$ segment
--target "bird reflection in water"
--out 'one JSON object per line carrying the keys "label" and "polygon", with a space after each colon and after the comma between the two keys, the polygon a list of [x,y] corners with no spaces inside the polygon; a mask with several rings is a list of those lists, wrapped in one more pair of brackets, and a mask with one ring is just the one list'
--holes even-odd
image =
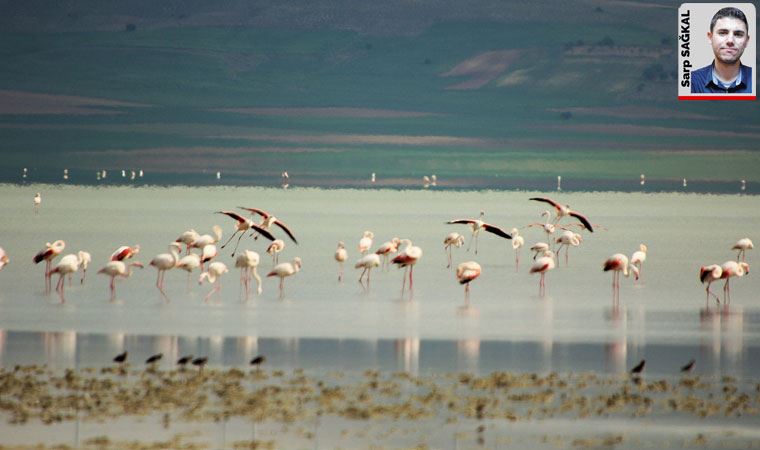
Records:
{"label": "bird reflection in water", "polygon": [[419,358],[420,340],[417,338],[404,338],[395,340],[395,347],[397,363],[397,367],[401,370],[417,377],[419,370]]}
{"label": "bird reflection in water", "polygon": [[731,368],[735,368],[741,357],[744,346],[743,338],[744,326],[744,311],[742,307],[723,303],[712,308],[709,304],[699,310],[700,328],[704,331],[710,331],[710,341],[703,340],[702,347],[710,352],[715,362],[715,367],[722,367],[721,356],[725,354],[727,365]]}
{"label": "bird reflection in water", "polygon": [[467,372],[478,373],[480,349],[480,338],[470,338],[457,341],[457,353],[459,364],[459,369]]}

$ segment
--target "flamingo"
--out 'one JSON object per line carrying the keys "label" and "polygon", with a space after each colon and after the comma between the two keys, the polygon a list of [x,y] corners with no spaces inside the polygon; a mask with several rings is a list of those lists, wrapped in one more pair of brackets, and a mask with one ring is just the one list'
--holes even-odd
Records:
{"label": "flamingo", "polygon": [[639,272],[637,267],[630,264],[627,256],[619,253],[613,255],[604,262],[602,270],[606,272],[611,270],[614,271],[612,286],[613,288],[613,297],[618,300],[619,297],[620,283],[620,271],[627,278],[632,272],[636,280],[639,276]]}
{"label": "flamingo", "polygon": [[365,254],[371,248],[373,241],[374,233],[370,231],[364,231],[363,236],[360,240],[358,248],[360,254]]}
{"label": "flamingo", "polygon": [[544,242],[539,242],[530,247],[530,251],[534,252],[533,260],[535,261],[540,253],[541,254],[542,254],[548,250],[549,250],[549,244],[548,244]]}
{"label": "flamingo", "polygon": [[190,285],[190,279],[192,271],[200,267],[200,261],[201,259],[199,255],[191,253],[186,255],[179,259],[176,266],[179,269],[185,270],[188,274],[187,281],[188,290]]}
{"label": "flamingo", "polygon": [[410,292],[413,292],[413,268],[422,256],[423,252],[419,247],[413,245],[410,239],[402,239],[400,243],[405,245],[405,247],[397,256],[392,259],[392,263],[405,268],[402,286],[402,296],[405,289],[406,277],[407,270],[409,274]]}
{"label": "flamingo", "polygon": [[579,234],[569,230],[564,230],[560,236],[555,241],[559,246],[556,253],[558,257],[563,248],[565,248],[565,256],[566,266],[570,264],[568,262],[568,258],[569,250],[570,246],[576,247],[580,245],[582,241],[582,236]]}
{"label": "flamingo", "polygon": [[464,244],[465,238],[460,234],[456,232],[450,232],[445,238],[443,242],[444,244],[444,248],[447,253],[447,268],[450,268],[452,263],[452,246],[459,248]]}
{"label": "flamingo", "polygon": [[224,248],[232,239],[236,234],[241,233],[240,237],[239,237],[232,255],[234,257],[240,241],[245,234],[249,229],[253,229],[271,241],[275,239],[269,232],[253,222],[252,220],[244,217],[233,211],[217,211],[217,213],[226,215],[237,221],[236,230],[230,237],[220,248]]}
{"label": "flamingo", "polygon": [[140,250],[140,246],[141,245],[137,244],[133,247],[127,246],[121,246],[114,251],[109,258],[110,261],[123,261],[131,258],[138,254]]}
{"label": "flamingo", "polygon": [[9,263],[9,258],[6,253],[4,249],[0,247],[0,270],[2,270],[5,266],[5,265]]}
{"label": "flamingo", "polygon": [[356,262],[355,267],[357,269],[362,268],[363,270],[359,278],[359,283],[362,284],[362,279],[366,273],[367,277],[367,281],[366,288],[369,288],[371,268],[375,267],[379,267],[381,263],[379,254],[374,253],[370,253],[363,256]]}
{"label": "flamingo", "polygon": [[521,249],[524,245],[524,238],[519,235],[519,230],[516,228],[512,228],[510,232],[512,236],[512,247],[515,253],[516,272],[519,271],[519,266]]}
{"label": "flamingo", "polygon": [[279,296],[281,299],[284,295],[284,279],[295,274],[300,270],[302,266],[302,262],[299,257],[295,257],[292,262],[286,262],[278,264],[267,274],[267,277],[271,277],[276,276],[280,278],[279,289]]}
{"label": "flamingo", "polygon": [[262,293],[261,279],[257,272],[257,267],[260,261],[260,257],[257,252],[249,250],[244,250],[237,258],[235,262],[235,267],[240,268],[241,272],[241,283],[244,287],[246,294],[246,298],[248,297],[250,290],[250,283],[251,277],[255,278],[257,282],[257,295],[261,295]]}
{"label": "flamingo", "polygon": [[473,240],[475,240],[476,246],[475,252],[477,255],[478,249],[478,237],[480,230],[484,230],[488,232],[507,239],[512,239],[512,236],[497,226],[486,223],[482,219],[484,216],[484,211],[481,211],[478,219],[457,219],[446,222],[448,224],[464,224],[469,225],[472,230],[472,236],[469,244],[468,245],[467,251],[469,251]]}
{"label": "flamingo", "polygon": [[129,278],[132,274],[132,268],[134,267],[143,268],[143,264],[139,261],[135,261],[128,264],[122,261],[109,261],[106,266],[99,270],[97,274],[104,274],[111,277],[110,286],[111,297],[110,300],[114,302],[115,296],[115,283],[116,277]]}
{"label": "flamingo", "polygon": [[459,283],[465,285],[465,305],[469,307],[469,297],[470,283],[481,275],[481,267],[476,261],[467,261],[459,264],[456,271],[456,277]]}
{"label": "flamingo", "polygon": [[262,217],[262,221],[258,226],[268,231],[272,225],[276,225],[283,230],[294,243],[298,246],[298,243],[295,237],[287,225],[283,222],[271,214],[261,209],[244,207],[238,207],[254,214],[258,214]]}
{"label": "flamingo", "polygon": [[218,254],[217,247],[213,244],[209,244],[202,247],[200,263],[201,270],[203,270],[204,264],[210,261],[215,258]]}
{"label": "flamingo", "polygon": [[588,230],[593,233],[594,230],[592,225],[585,215],[570,209],[568,205],[562,205],[551,199],[543,197],[535,197],[528,200],[532,200],[547,203],[555,208],[556,215],[554,223],[558,223],[561,218],[567,216],[573,217],[579,220],[584,226]]}
{"label": "flamingo", "polygon": [[201,235],[196,238],[188,247],[202,249],[209,245],[215,244],[221,240],[222,235],[222,231],[221,227],[217,225],[213,225],[212,228],[213,235],[207,234]]}
{"label": "flamingo", "polygon": [[51,244],[52,243],[45,243],[46,247],[35,255],[33,259],[34,263],[37,264],[43,260],[46,262],[44,279],[45,281],[45,293],[49,293],[52,288],[50,277],[50,273],[52,261],[54,259],[65,249],[65,242],[62,240],[57,240]]}
{"label": "flamingo", "polygon": [[63,256],[54,269],[51,270],[51,276],[57,272],[59,275],[59,279],[55,289],[60,294],[61,304],[65,303],[65,297],[64,293],[65,285],[65,277],[78,271],[81,263],[81,252],[78,254],[70,254]]}
{"label": "flamingo", "polygon": [[646,260],[648,248],[646,244],[639,244],[639,250],[633,253],[630,260],[631,264],[637,267],[639,272],[639,278],[641,275],[643,262]]}
{"label": "flamingo", "polygon": [[551,214],[548,210],[542,211],[541,217],[546,217],[545,222],[543,223],[533,223],[528,225],[528,227],[541,227],[546,234],[548,243],[553,241],[551,236],[555,233],[556,229],[555,224],[551,223],[550,218],[551,220]]}
{"label": "flamingo", "polygon": [[732,250],[738,250],[737,259],[738,262],[741,256],[741,261],[746,261],[746,250],[753,249],[753,245],[752,241],[748,238],[742,238],[733,245]]}
{"label": "flamingo", "polygon": [[178,243],[185,244],[186,248],[186,253],[190,253],[190,245],[197,240],[201,236],[198,232],[193,229],[190,229],[183,232],[183,233],[174,241]]}
{"label": "flamingo", "polygon": [[347,253],[345,249],[345,245],[343,241],[339,241],[337,248],[334,255],[335,260],[339,263],[338,282],[342,282],[343,270],[343,265],[347,258]]}
{"label": "flamingo", "polygon": [[42,202],[41,195],[38,191],[34,196],[33,200],[33,204],[34,212],[39,214],[39,210]]}
{"label": "flamingo", "polygon": [[722,273],[723,271],[721,266],[716,264],[711,265],[701,267],[699,273],[699,277],[702,284],[707,283],[706,292],[706,302],[710,303],[709,302],[710,295],[714,296],[718,305],[720,302],[719,297],[710,290],[711,283],[717,280],[722,278]]}
{"label": "flamingo", "polygon": [[726,280],[723,290],[724,292],[724,303],[729,303],[731,299],[730,294],[730,287],[729,283],[731,277],[741,277],[749,273],[749,264],[745,262],[727,261],[721,265],[722,273],[720,278]]}
{"label": "flamingo", "polygon": [[536,273],[540,273],[539,290],[539,295],[541,296],[545,295],[546,284],[545,283],[545,276],[547,272],[554,269],[556,265],[555,260],[555,253],[548,249],[543,252],[541,257],[535,260],[529,271],[530,274]]}
{"label": "flamingo", "polygon": [[181,250],[181,244],[178,242],[172,242],[168,248],[170,253],[163,253],[158,255],[151,260],[149,264],[157,269],[157,275],[156,286],[159,290],[165,296],[163,289],[164,283],[165,272],[174,268],[177,266],[180,259],[179,254]]}
{"label": "flamingo", "polygon": [[387,269],[388,263],[388,257],[392,254],[397,252],[400,244],[400,240],[397,236],[388,241],[384,242],[378,249],[375,253],[383,257],[382,267]]}
{"label": "flamingo", "polygon": [[205,296],[204,301],[207,301],[215,292],[219,292],[221,289],[221,275],[229,271],[227,267],[223,262],[215,261],[210,263],[207,271],[201,273],[199,277],[199,284],[202,284],[206,278],[210,283],[215,284],[214,288]]}
{"label": "flamingo", "polygon": [[277,265],[279,258],[279,253],[283,251],[285,247],[285,242],[279,239],[275,239],[267,248],[266,251],[271,257],[272,255],[273,264]]}
{"label": "flamingo", "polygon": [[87,269],[92,260],[92,257],[90,253],[85,251],[79,251],[77,254],[80,260],[80,267],[82,270],[82,275],[80,280],[80,284],[84,283],[86,276]]}

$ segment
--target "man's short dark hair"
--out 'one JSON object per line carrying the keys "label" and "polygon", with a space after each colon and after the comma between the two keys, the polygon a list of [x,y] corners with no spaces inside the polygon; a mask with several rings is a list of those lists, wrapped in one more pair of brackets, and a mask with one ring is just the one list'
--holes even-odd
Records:
{"label": "man's short dark hair", "polygon": [[745,15],[742,11],[737,8],[731,7],[727,7],[721,9],[715,13],[710,23],[710,32],[712,32],[715,25],[718,20],[727,17],[732,17],[737,19],[743,21],[749,33],[749,28],[747,19]]}

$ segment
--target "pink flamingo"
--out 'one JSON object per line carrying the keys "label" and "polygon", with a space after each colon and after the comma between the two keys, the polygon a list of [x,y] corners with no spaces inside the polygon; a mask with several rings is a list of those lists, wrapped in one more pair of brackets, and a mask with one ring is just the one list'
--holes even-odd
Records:
{"label": "pink flamingo", "polygon": [[59,275],[59,279],[55,289],[60,294],[61,304],[65,303],[65,296],[64,292],[65,286],[65,277],[78,271],[82,262],[81,255],[82,251],[77,254],[70,254],[63,256],[54,269],[51,270],[51,276],[57,272]]}
{"label": "pink flamingo", "polygon": [[115,301],[115,281],[117,277],[128,278],[132,275],[132,268],[134,267],[143,268],[143,263],[136,261],[127,264],[122,261],[109,261],[106,266],[99,270],[97,274],[104,274],[111,277],[110,284],[109,284],[111,295],[110,301]]}
{"label": "pink flamingo", "polygon": [[190,245],[197,240],[201,235],[193,229],[189,229],[181,234],[181,235],[174,241],[178,243],[185,244],[186,248],[186,253],[190,253]]}
{"label": "pink flamingo", "polygon": [[730,294],[730,287],[729,283],[731,277],[741,277],[749,273],[749,264],[745,262],[728,261],[721,265],[722,273],[720,278],[726,280],[723,290],[724,292],[724,303],[729,303],[731,299]]}
{"label": "pink flamingo", "polygon": [[459,283],[465,285],[465,307],[469,306],[470,283],[481,275],[481,267],[476,261],[467,261],[459,264],[456,271],[456,277]]}
{"label": "pink flamingo", "polygon": [[464,243],[465,239],[462,235],[456,232],[450,232],[445,238],[443,242],[444,244],[444,248],[447,254],[447,268],[450,268],[452,263],[452,246],[457,248],[461,247]]}
{"label": "pink flamingo", "polygon": [[127,246],[122,246],[118,248],[113,252],[109,258],[110,261],[123,261],[131,258],[138,254],[140,250],[140,246],[141,245],[137,244],[133,247]]}
{"label": "pink flamingo", "polygon": [[179,253],[181,249],[181,244],[177,242],[172,242],[169,246],[170,253],[163,253],[158,255],[151,260],[149,264],[157,269],[157,277],[156,286],[162,294],[166,297],[163,289],[164,283],[165,272],[175,268],[180,260]]}
{"label": "pink flamingo", "polygon": [[234,257],[240,241],[248,230],[252,229],[265,237],[271,241],[275,239],[273,235],[263,228],[256,224],[250,219],[244,217],[232,211],[217,211],[217,213],[226,215],[237,221],[236,230],[230,237],[220,248],[224,248],[232,239],[236,234],[241,233],[233,250],[232,255]]}
{"label": "pink flamingo", "polygon": [[746,250],[753,249],[753,245],[752,241],[748,238],[742,238],[736,242],[732,248],[732,250],[738,250],[737,259],[738,262],[741,257],[741,261],[746,261]]}
{"label": "pink flamingo", "polygon": [[375,253],[383,257],[382,265],[383,270],[388,267],[388,259],[390,255],[397,252],[400,244],[400,240],[397,236],[388,241],[384,242],[378,249]]}
{"label": "pink flamingo", "polygon": [[476,247],[475,251],[476,255],[478,251],[478,236],[480,231],[484,230],[488,232],[507,239],[512,239],[511,235],[495,225],[488,224],[481,219],[484,217],[484,211],[481,211],[478,219],[457,219],[446,222],[448,224],[464,224],[469,225],[472,231],[472,236],[469,244],[468,245],[467,251],[469,251],[473,240],[475,240]]}
{"label": "pink flamingo", "polygon": [[292,262],[286,262],[276,265],[267,275],[267,277],[272,277],[276,276],[280,278],[279,289],[279,297],[283,299],[284,293],[284,279],[295,274],[300,270],[302,266],[302,262],[299,257],[295,257]]}
{"label": "pink flamingo", "polygon": [[337,248],[334,255],[335,260],[337,261],[339,266],[338,279],[339,282],[342,282],[343,272],[343,267],[344,263],[347,259],[347,253],[345,247],[344,241],[339,241]]}
{"label": "pink flamingo", "polygon": [[539,295],[541,296],[545,295],[546,285],[545,280],[545,276],[547,272],[554,269],[556,265],[554,252],[550,250],[545,250],[542,256],[535,260],[529,271],[530,274],[536,273],[540,273],[539,288]]}
{"label": "pink flamingo", "polygon": [[515,262],[516,272],[520,271],[519,270],[519,266],[521,249],[524,245],[525,242],[523,237],[519,235],[519,230],[516,228],[512,228],[511,232],[512,238],[512,247],[515,253]]}
{"label": "pink flamingo", "polygon": [[0,247],[0,270],[2,270],[5,266],[5,265],[9,263],[9,258],[6,253],[4,249]]}
{"label": "pink flamingo", "polygon": [[215,244],[221,240],[222,236],[222,231],[221,227],[217,225],[213,225],[212,228],[213,235],[209,234],[199,235],[194,241],[189,244],[188,248],[195,248],[202,249],[207,246]]}
{"label": "pink flamingo", "polygon": [[285,242],[280,239],[276,239],[266,248],[266,253],[272,256],[273,264],[277,264],[279,260],[279,253],[283,251],[285,247]]}
{"label": "pink flamingo", "polygon": [[241,283],[244,287],[247,299],[250,293],[250,285],[252,276],[257,282],[257,295],[261,295],[262,293],[261,279],[257,272],[257,267],[260,261],[260,257],[258,253],[250,250],[244,250],[237,258],[234,266],[241,269],[241,277],[240,279]]}
{"label": "pink flamingo", "polygon": [[45,294],[50,293],[52,286],[50,274],[52,260],[56,258],[65,248],[65,242],[62,240],[57,240],[51,244],[52,243],[46,243],[46,248],[38,252],[33,259],[34,263],[37,264],[43,260],[46,262],[44,279],[45,281]]}
{"label": "pink flamingo", "polygon": [[210,263],[207,271],[201,273],[199,277],[199,284],[202,284],[205,279],[216,286],[205,296],[204,301],[208,301],[213,294],[221,291],[221,275],[229,271],[227,267],[224,263],[217,261]]}
{"label": "pink flamingo", "polygon": [[633,253],[630,261],[632,265],[637,267],[639,272],[639,279],[641,275],[643,262],[646,260],[647,256],[648,246],[642,243],[639,247],[639,250]]}
{"label": "pink flamingo", "polygon": [[364,254],[369,251],[373,243],[374,233],[370,231],[364,231],[363,236],[360,240],[358,247],[359,254]]}
{"label": "pink flamingo", "polygon": [[619,300],[620,282],[620,272],[622,272],[625,277],[629,277],[632,272],[635,279],[638,279],[639,272],[637,267],[630,265],[628,257],[619,253],[613,255],[604,262],[603,267],[603,271],[614,271],[612,286],[613,288],[613,300]]}
{"label": "pink flamingo", "polygon": [[560,245],[559,246],[556,252],[558,258],[562,249],[565,248],[565,256],[566,266],[570,265],[569,264],[568,259],[569,250],[570,246],[576,247],[580,245],[582,241],[582,236],[579,234],[569,230],[564,230],[560,236],[556,239],[555,243]]}
{"label": "pink flamingo", "polygon": [[556,216],[554,222],[556,225],[562,217],[570,216],[579,220],[588,231],[593,233],[594,230],[592,225],[585,215],[570,209],[568,205],[562,205],[555,201],[549,198],[543,198],[535,197],[528,200],[532,200],[547,203],[555,208]]}
{"label": "pink flamingo", "polygon": [[379,267],[381,263],[379,254],[374,253],[370,253],[363,256],[356,262],[355,267],[357,269],[362,268],[363,270],[359,278],[359,282],[363,287],[362,280],[366,272],[367,277],[366,282],[366,288],[369,288],[371,268],[375,267]]}
{"label": "pink flamingo", "polygon": [[259,227],[269,231],[272,225],[276,225],[283,230],[294,243],[298,246],[298,243],[295,237],[289,227],[283,222],[271,214],[261,209],[244,207],[238,207],[254,214],[259,214],[262,218],[262,223],[259,224]]}
{"label": "pink flamingo", "polygon": [[709,303],[710,294],[714,296],[717,303],[720,303],[719,297],[710,290],[711,283],[717,280],[722,278],[722,273],[723,271],[721,266],[716,264],[711,265],[701,267],[699,273],[699,277],[702,284],[707,283],[706,292],[706,303]]}
{"label": "pink flamingo", "polygon": [[409,273],[410,292],[413,292],[413,268],[422,256],[423,252],[419,247],[413,245],[409,239],[402,239],[400,243],[406,245],[404,249],[397,256],[392,259],[392,263],[405,268],[402,286],[402,296],[405,289],[406,277],[406,273]]}

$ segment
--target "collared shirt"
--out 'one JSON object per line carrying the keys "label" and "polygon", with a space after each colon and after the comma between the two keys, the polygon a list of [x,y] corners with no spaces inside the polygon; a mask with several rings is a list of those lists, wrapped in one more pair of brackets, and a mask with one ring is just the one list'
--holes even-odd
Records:
{"label": "collared shirt", "polygon": [[752,93],[752,68],[741,64],[739,73],[737,77],[731,84],[727,86],[717,78],[714,69],[714,62],[707,66],[691,72],[691,93]]}

